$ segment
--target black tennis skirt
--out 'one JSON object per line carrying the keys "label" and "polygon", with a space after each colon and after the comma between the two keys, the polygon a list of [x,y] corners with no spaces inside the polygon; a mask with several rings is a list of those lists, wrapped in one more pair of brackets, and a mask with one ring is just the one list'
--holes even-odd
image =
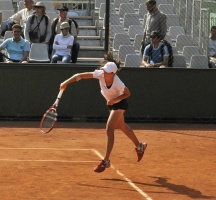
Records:
{"label": "black tennis skirt", "polygon": [[119,102],[112,105],[108,105],[110,111],[111,110],[119,110],[117,109],[123,110],[127,110],[128,108],[128,106],[127,99],[124,99]]}

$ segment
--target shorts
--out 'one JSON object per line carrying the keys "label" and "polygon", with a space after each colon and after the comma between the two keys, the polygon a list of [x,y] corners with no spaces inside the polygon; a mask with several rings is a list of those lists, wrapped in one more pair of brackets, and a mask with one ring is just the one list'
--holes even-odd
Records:
{"label": "shorts", "polygon": [[117,109],[123,110],[127,110],[128,108],[128,106],[127,99],[124,99],[119,102],[112,105],[108,105],[110,111],[111,110],[119,110]]}

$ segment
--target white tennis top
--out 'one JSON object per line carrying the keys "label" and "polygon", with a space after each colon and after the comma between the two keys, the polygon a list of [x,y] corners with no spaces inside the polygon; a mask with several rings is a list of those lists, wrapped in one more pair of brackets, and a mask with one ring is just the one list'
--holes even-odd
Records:
{"label": "white tennis top", "polygon": [[101,90],[102,95],[104,96],[106,100],[110,100],[115,98],[123,94],[124,88],[125,90],[125,86],[124,84],[116,74],[114,77],[114,78],[112,86],[109,88],[107,88],[104,77],[104,71],[102,70],[95,70],[93,73],[93,78],[95,78],[99,80],[99,82]]}

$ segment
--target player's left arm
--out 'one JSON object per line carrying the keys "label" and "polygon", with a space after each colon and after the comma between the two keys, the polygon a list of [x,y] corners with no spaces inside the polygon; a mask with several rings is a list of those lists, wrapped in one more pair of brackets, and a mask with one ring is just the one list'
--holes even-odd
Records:
{"label": "player's left arm", "polygon": [[78,73],[74,75],[60,84],[60,90],[63,90],[61,89],[65,90],[68,84],[72,84],[71,83],[79,81],[83,79],[89,79],[93,78],[93,72],[86,72],[82,73]]}

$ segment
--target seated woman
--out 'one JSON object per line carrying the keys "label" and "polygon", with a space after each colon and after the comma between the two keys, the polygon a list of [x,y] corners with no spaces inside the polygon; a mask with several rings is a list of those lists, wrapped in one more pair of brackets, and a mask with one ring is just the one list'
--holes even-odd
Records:
{"label": "seated woman", "polygon": [[57,61],[61,61],[64,63],[69,63],[71,59],[71,49],[74,41],[74,37],[69,33],[69,30],[70,26],[68,22],[62,22],[60,26],[61,32],[61,33],[56,35],[54,40],[53,47],[54,53],[51,60],[51,63],[57,63]]}

